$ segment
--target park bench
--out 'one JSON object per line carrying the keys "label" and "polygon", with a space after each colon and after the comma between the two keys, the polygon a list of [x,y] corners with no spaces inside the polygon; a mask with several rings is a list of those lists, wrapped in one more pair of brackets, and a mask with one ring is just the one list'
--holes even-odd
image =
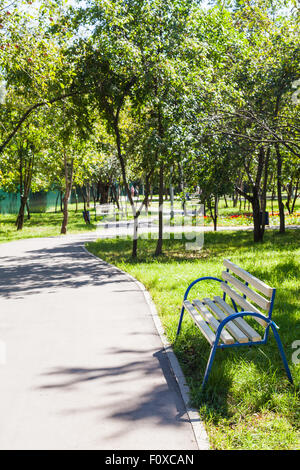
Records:
{"label": "park bench", "polygon": [[95,208],[96,216],[109,215],[107,214],[111,213],[114,208],[113,207],[111,204],[96,204]]}
{"label": "park bench", "polygon": [[96,216],[113,215],[122,215],[124,212],[124,210],[121,206],[118,210],[113,203],[110,204],[96,204],[95,208],[95,212]]}
{"label": "park bench", "polygon": [[[113,205],[111,204],[96,204],[95,207],[95,221],[97,216],[103,216],[111,214],[115,214],[115,210]],[[90,211],[88,210],[84,210],[83,213],[83,217],[86,223],[90,224]]]}
{"label": "park bench", "polygon": [[[267,343],[269,330],[273,331],[289,381],[293,383],[291,374],[277,329],[279,327],[271,320],[276,290],[252,275],[229,260],[225,258],[224,263],[226,270],[222,272],[222,279],[210,276],[198,278],[189,285],[184,296],[177,332],[177,337],[181,329],[184,311],[188,312],[195,324],[211,346],[211,350],[203,380],[202,387],[206,385],[217,349],[222,349],[232,347],[263,345]],[[216,295],[212,298],[188,300],[188,295],[195,284],[205,280],[218,281],[223,296]],[[243,318],[247,316],[254,318],[264,329],[263,337]],[[226,295],[231,301],[233,308],[226,302]]]}

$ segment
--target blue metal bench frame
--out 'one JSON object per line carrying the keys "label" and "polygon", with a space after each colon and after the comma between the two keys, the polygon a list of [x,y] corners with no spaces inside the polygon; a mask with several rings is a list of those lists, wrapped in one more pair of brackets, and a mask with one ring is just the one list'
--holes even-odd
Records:
{"label": "blue metal bench frame", "polygon": [[[276,289],[274,289],[272,294],[270,307],[267,316],[253,312],[245,311],[238,311],[235,301],[231,299],[234,309],[236,313],[230,315],[222,321],[220,323],[216,332],[216,336],[215,341],[211,348],[211,350],[207,364],[204,377],[202,384],[202,388],[204,388],[207,382],[210,373],[217,349],[221,349],[235,347],[258,345],[263,345],[267,343],[270,328],[272,329],[286,372],[288,378],[291,384],[293,384],[293,380],[279,335],[277,331],[279,328],[271,319],[275,299]],[[227,344],[219,343],[221,333],[226,324],[231,321],[246,316],[250,316],[260,318],[267,323],[263,339],[260,341],[249,341],[246,343],[242,343],[236,342],[232,344]],[[221,279],[210,276],[204,276],[193,281],[188,287],[185,293],[183,301],[187,300],[188,294],[194,285],[201,281],[207,280],[211,280],[219,282],[225,282]],[[179,334],[181,329],[183,317],[185,309],[184,304],[181,310],[179,322],[177,330],[177,337]],[[223,293],[223,299],[225,300],[227,294]]]}

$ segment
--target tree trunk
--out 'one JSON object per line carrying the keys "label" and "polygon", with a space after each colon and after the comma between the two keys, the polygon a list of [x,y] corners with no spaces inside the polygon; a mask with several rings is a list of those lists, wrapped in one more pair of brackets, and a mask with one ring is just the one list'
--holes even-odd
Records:
{"label": "tree trunk", "polygon": [[27,216],[27,220],[30,220],[31,219],[30,206],[29,208],[28,197],[26,203]]}
{"label": "tree trunk", "polygon": [[63,217],[61,229],[61,234],[67,234],[68,214],[68,203],[71,192],[72,187],[73,175],[73,159],[71,160],[70,169],[70,175],[69,175],[67,158],[65,148],[64,151],[64,156],[65,178],[65,184],[66,188],[65,189],[63,209]]}
{"label": "tree trunk", "polygon": [[164,192],[164,166],[163,162],[161,162],[159,176],[159,221],[158,238],[156,247],[155,256],[158,256],[162,254],[163,238],[163,214]]}
{"label": "tree trunk", "polygon": [[258,242],[262,241],[263,237],[263,233],[261,227],[260,209],[260,205],[259,196],[257,191],[255,187],[253,192],[252,207],[253,213],[254,233],[254,242]]}
{"label": "tree trunk", "polygon": [[207,201],[208,202],[208,206],[212,220],[213,220],[214,231],[217,231],[217,227],[218,209],[218,198],[217,196],[213,196],[214,200],[212,205],[212,199],[211,201],[210,196]]}
{"label": "tree trunk", "polygon": [[66,189],[65,194],[63,200],[63,217],[61,229],[61,234],[65,234],[67,233],[68,215],[68,192]]}
{"label": "tree trunk", "polygon": [[97,187],[98,197],[99,201],[100,199],[100,204],[106,204],[108,203],[109,189],[109,184],[105,183],[100,180],[99,179]]}
{"label": "tree trunk", "polygon": [[[31,157],[28,156],[28,146],[29,142],[28,141],[25,149],[22,145],[19,149],[20,167],[20,194],[21,202],[19,211],[16,222],[17,230],[22,230],[24,223],[25,209],[27,206],[28,215],[28,219],[30,219],[30,214],[28,206],[28,198],[30,191],[33,171],[34,161],[34,152],[31,148]],[[23,159],[26,153],[27,159]]]}
{"label": "tree trunk", "polygon": [[279,147],[279,143],[275,145],[277,158],[277,192],[279,211],[280,221],[280,225],[279,232],[281,233],[285,233],[285,221],[284,206],[282,196],[282,159]]}
{"label": "tree trunk", "polygon": [[[146,197],[144,199],[141,205],[141,208],[137,210],[131,193],[127,179],[126,170],[126,166],[122,151],[120,130],[119,127],[119,115],[121,108],[121,106],[117,111],[114,117],[113,123],[112,123],[115,135],[116,140],[117,154],[119,162],[120,163],[123,182],[128,199],[130,203],[131,208],[134,220],[133,242],[132,247],[132,257],[136,258],[137,254],[138,234],[138,218],[140,214],[145,201],[148,197],[149,188],[148,188]],[[129,84],[129,88],[135,83],[135,77]],[[152,169],[149,174],[149,178],[153,171]]]}
{"label": "tree trunk", "polygon": [[138,236],[138,218],[140,214],[136,210],[136,208],[131,193],[127,179],[126,172],[125,162],[123,156],[121,146],[121,138],[118,124],[118,120],[116,118],[114,125],[115,136],[116,136],[117,153],[121,168],[123,182],[127,195],[131,208],[134,220],[133,238],[132,251],[132,258],[136,258],[137,254]]}
{"label": "tree trunk", "polygon": [[298,179],[296,184],[294,196],[292,205],[291,209],[291,213],[295,212],[294,211],[296,201],[298,197],[298,196],[299,180],[300,179]]}
{"label": "tree trunk", "polygon": [[269,162],[271,150],[270,146],[267,150],[264,165],[263,185],[261,193],[261,198],[260,200],[262,217],[261,218],[261,239],[262,241],[264,235],[265,229],[265,221],[266,223],[265,216],[267,200],[268,175],[268,173]]}
{"label": "tree trunk", "polygon": [[17,230],[22,230],[24,223],[25,209],[27,200],[27,196],[22,196],[21,198],[21,202],[20,206],[19,211],[16,222]]}
{"label": "tree trunk", "polygon": [[218,211],[218,196],[215,196],[214,201],[214,214],[213,221],[214,227],[214,231],[217,231],[217,227]]}
{"label": "tree trunk", "polygon": [[275,185],[273,185],[272,188],[271,203],[271,207],[272,215],[274,215],[274,208],[275,192]]}
{"label": "tree trunk", "polygon": [[95,216],[95,222],[96,220],[96,198],[97,196],[95,188],[94,183],[92,183],[91,188],[92,195],[93,201],[94,210]]}
{"label": "tree trunk", "polygon": [[118,209],[119,211],[120,209],[120,205],[119,201],[118,192],[114,184],[111,185],[111,186],[113,198],[115,202]]}
{"label": "tree trunk", "polygon": [[286,206],[289,214],[291,214],[291,210],[290,205],[292,197],[292,181],[291,183],[286,185],[287,195],[287,197]]}
{"label": "tree trunk", "polygon": [[133,236],[132,253],[132,257],[135,258],[137,257],[138,239],[138,218],[137,214],[135,214],[133,219],[134,223],[133,232]]}
{"label": "tree trunk", "polygon": [[263,237],[263,233],[261,229],[260,206],[260,202],[259,193],[257,188],[256,185],[253,185],[253,195],[251,196],[238,187],[236,187],[236,190],[250,202],[252,206],[253,218],[254,230],[253,234],[254,238],[254,242],[257,242],[262,241]]}
{"label": "tree trunk", "polygon": [[[232,197],[233,203],[233,208],[236,208],[237,206],[238,201],[239,197],[239,193],[236,191],[235,191]],[[239,179],[236,184],[239,185]]]}
{"label": "tree trunk", "polygon": [[85,187],[86,191],[87,209],[88,208],[89,210],[90,206],[90,184],[88,181]]}
{"label": "tree trunk", "polygon": [[86,202],[86,198],[83,187],[80,187],[82,197],[84,206],[84,211],[88,210],[87,209]]}
{"label": "tree trunk", "polygon": [[[149,195],[151,191],[150,185],[148,186],[149,188],[149,190],[146,195],[146,192],[144,192],[145,200],[145,210],[147,215],[148,215],[149,205]],[[146,186],[147,184],[147,178],[146,180]]]}

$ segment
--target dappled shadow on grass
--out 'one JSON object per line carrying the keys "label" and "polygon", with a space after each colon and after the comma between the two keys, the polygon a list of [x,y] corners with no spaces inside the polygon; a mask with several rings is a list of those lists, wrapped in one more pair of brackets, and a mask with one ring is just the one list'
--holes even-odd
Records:
{"label": "dappled shadow on grass", "polygon": [[[264,409],[268,409],[285,415],[285,405],[290,401],[291,405],[286,417],[294,427],[300,412],[299,406],[300,402],[298,397],[298,407],[294,401],[295,396],[299,395],[299,368],[291,363],[291,345],[296,338],[295,333],[299,325],[299,309],[297,314],[296,305],[291,303],[287,298],[282,299],[285,311],[277,310],[274,319],[280,327],[279,333],[292,374],[295,385],[289,383],[275,338],[271,330],[266,345],[226,349],[217,351],[208,382],[203,391],[201,387],[211,347],[194,325],[190,325],[191,321],[188,317],[183,322],[181,334],[172,345],[190,385],[193,405],[202,410],[203,417],[216,425],[224,419],[228,420],[237,419],[240,415],[257,413]],[[253,321],[251,326],[258,330],[257,324]],[[243,365],[244,369],[240,374],[240,365]]]}
{"label": "dappled shadow on grass", "polygon": [[[209,233],[205,234],[205,242],[202,250],[186,250],[185,243],[191,240],[183,240],[174,239],[172,233],[170,239],[163,240],[163,254],[159,256],[154,256],[156,244],[156,240],[147,239],[149,240],[142,239],[138,241],[138,254],[136,258],[132,258],[131,254],[132,246],[132,239],[102,239],[88,245],[89,250],[101,257],[101,255],[115,263],[127,263],[132,265],[142,263],[163,263],[184,262],[188,261],[193,263],[205,258],[215,256],[219,256],[219,252],[223,252],[225,250],[234,252],[239,247],[249,244],[249,235],[243,233],[239,238],[234,231],[231,235],[227,234],[213,234]],[[231,247],[230,242],[235,245]]]}
{"label": "dappled shadow on grass", "polygon": [[[37,227],[47,225],[55,225],[59,226],[62,221],[62,214],[56,213],[45,213],[41,214],[35,213],[31,215],[29,221],[25,216],[24,223],[24,228]],[[17,215],[11,215],[3,217],[3,215],[0,220],[2,225],[7,229],[14,230],[16,221]]]}
{"label": "dappled shadow on grass", "polygon": [[277,263],[275,267],[271,270],[273,275],[275,274],[277,279],[282,282],[290,278],[296,278],[299,268],[299,263],[295,262],[294,258],[287,261],[283,259],[281,262]]}
{"label": "dappled shadow on grass", "polygon": [[[252,347],[247,346],[237,349],[218,350],[212,368],[206,388],[202,389],[202,382],[210,351],[210,346],[196,330],[187,332],[184,339],[179,337],[172,346],[178,358],[188,382],[191,392],[192,405],[201,410],[202,418],[216,425],[225,419],[229,423],[238,423],[241,416],[254,414],[264,410],[274,411],[282,414],[295,427],[299,414],[299,399],[296,398],[299,393],[299,386],[290,386],[285,372],[275,340],[271,337],[266,346]],[[290,402],[289,411],[285,414],[286,406]],[[278,400],[278,396],[282,401],[282,405]]]}
{"label": "dappled shadow on grass", "polygon": [[155,257],[154,254],[157,240],[145,239],[138,240],[138,254],[136,258],[132,258],[131,254],[132,246],[132,240],[127,238],[107,239],[102,239],[89,244],[88,248],[95,254],[117,264],[120,263],[136,264],[143,263],[158,263],[188,262],[195,263],[207,258],[221,258],[233,256],[237,256],[241,257],[250,251],[259,256],[264,256],[264,252],[273,251],[279,252],[290,251],[299,248],[300,230],[291,230],[282,235],[272,231],[266,232],[264,242],[254,243],[252,232],[245,231],[219,232],[207,232],[204,236],[204,244],[201,250],[186,250],[185,243],[188,239],[176,240],[172,233],[169,239],[163,240],[163,255]]}

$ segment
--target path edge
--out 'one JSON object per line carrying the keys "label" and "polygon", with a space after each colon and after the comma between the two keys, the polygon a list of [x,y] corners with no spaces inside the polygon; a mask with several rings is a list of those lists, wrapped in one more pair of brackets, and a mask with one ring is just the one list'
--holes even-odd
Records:
{"label": "path edge", "polygon": [[111,264],[103,260],[87,250],[86,245],[82,245],[83,250],[90,256],[95,258],[96,260],[116,269],[136,284],[143,294],[149,309],[158,334],[161,340],[166,354],[168,358],[171,370],[178,385],[179,390],[186,409],[187,414],[194,434],[197,445],[199,450],[210,450],[209,440],[198,410],[190,406],[190,390],[180,365],[171,345],[166,336],[155,305],[150,294],[144,285],[130,274]]}

